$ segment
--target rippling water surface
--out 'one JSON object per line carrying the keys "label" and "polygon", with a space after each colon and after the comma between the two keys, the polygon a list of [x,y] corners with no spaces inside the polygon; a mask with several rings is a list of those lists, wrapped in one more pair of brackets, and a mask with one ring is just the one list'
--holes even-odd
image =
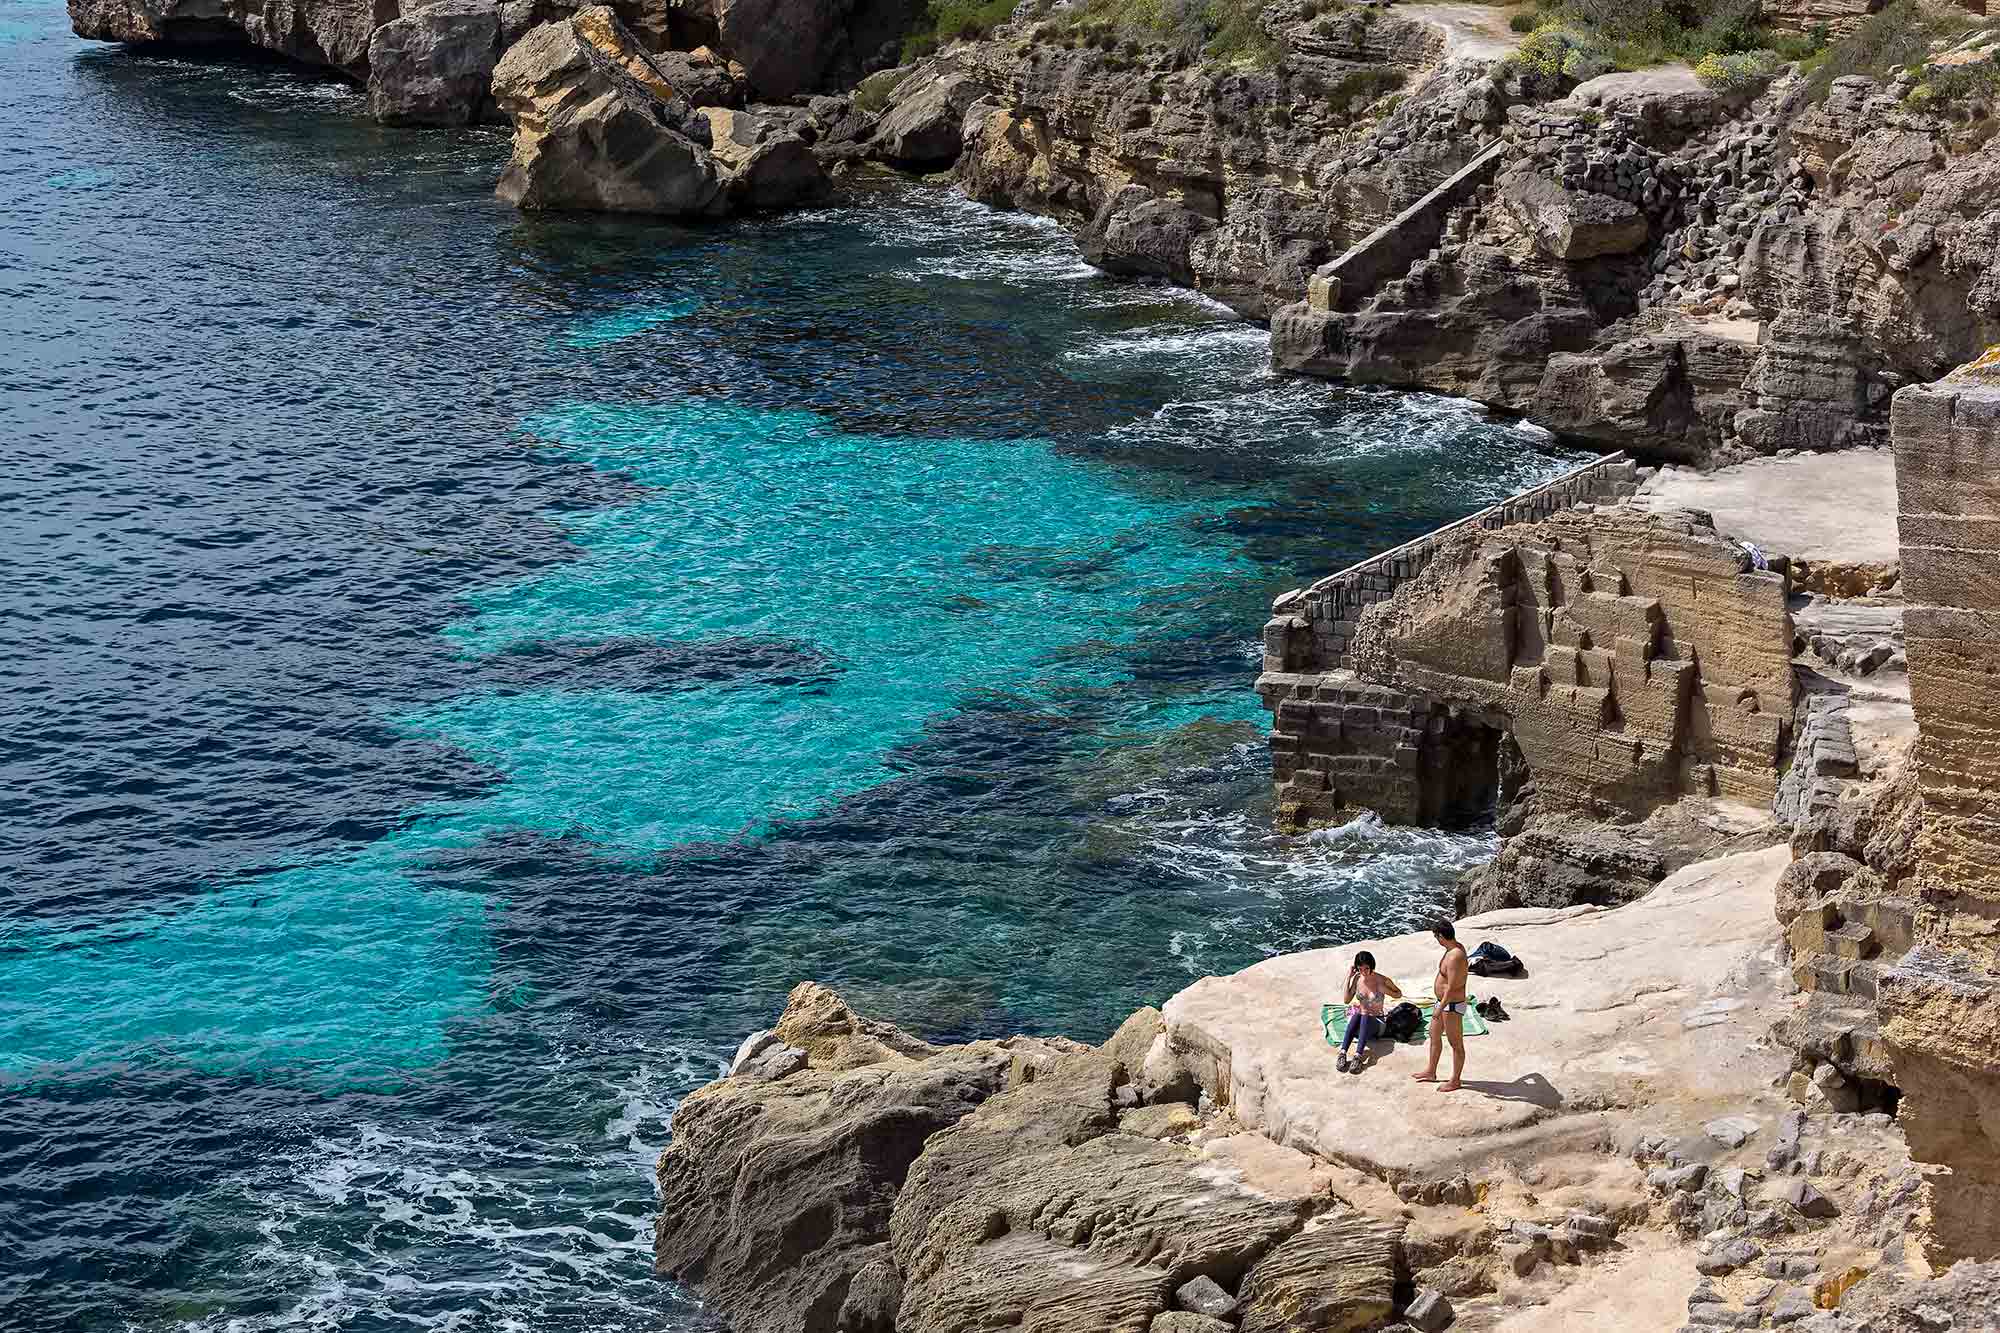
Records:
{"label": "rippling water surface", "polygon": [[502,135],[377,130],[351,90],[268,64],[197,64],[76,42],[49,0],[0,0],[0,562],[0,783],[0,1321],[31,1329],[695,1329],[709,1326],[690,1298],[649,1276],[650,1173],[673,1104],[809,976],[938,1038],[1038,1029],[1092,1037],[1196,975],[1409,922],[1490,848],[1486,837],[1354,826],[1297,840],[1273,837],[1253,679],[1262,612],[1272,594],[1562,467],[1541,437],[1458,403],[1272,379],[1264,335],[1197,297],[1096,276],[1058,229],[913,185],[879,185],[802,216],[719,227],[521,218],[490,199]]}

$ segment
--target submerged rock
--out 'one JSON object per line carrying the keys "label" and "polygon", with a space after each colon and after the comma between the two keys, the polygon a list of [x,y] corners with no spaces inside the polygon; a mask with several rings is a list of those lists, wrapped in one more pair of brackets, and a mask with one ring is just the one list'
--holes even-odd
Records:
{"label": "submerged rock", "polygon": [[513,152],[495,193],[526,210],[575,210],[711,216],[725,211],[724,181],[708,148],[709,121],[693,113],[609,7],[585,8],[568,20],[540,25],[506,52],[493,74],[492,96],[515,124]]}

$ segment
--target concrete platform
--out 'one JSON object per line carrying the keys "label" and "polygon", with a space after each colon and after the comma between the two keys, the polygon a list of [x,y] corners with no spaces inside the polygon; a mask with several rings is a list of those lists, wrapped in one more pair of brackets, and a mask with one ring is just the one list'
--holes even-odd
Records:
{"label": "concrete platform", "polygon": [[1689,866],[1639,902],[1617,909],[1509,910],[1459,922],[1460,938],[1471,947],[1492,938],[1524,958],[1530,975],[1519,979],[1473,979],[1474,995],[1497,994],[1514,1017],[1467,1041],[1466,1085],[1452,1094],[1410,1078],[1424,1065],[1425,1047],[1376,1042],[1371,1065],[1359,1076],[1338,1073],[1318,1017],[1322,1002],[1338,1002],[1355,949],[1371,948],[1382,970],[1410,992],[1429,992],[1439,951],[1427,933],[1273,958],[1232,976],[1206,978],[1176,995],[1163,1009],[1170,1047],[1247,1127],[1322,1158],[1395,1178],[1455,1171],[1518,1144],[1609,1133],[1605,1112],[1671,1103],[1696,1116],[1705,1106],[1738,1107],[1772,1077],[1771,1056],[1746,1049],[1778,1014],[1773,885],[1792,857],[1781,845]]}
{"label": "concrete platform", "polygon": [[1704,473],[1682,468],[1664,468],[1643,486],[1633,502],[1656,508],[1695,508],[1710,511],[1720,532],[1758,544],[1768,553],[1850,563],[1888,564],[1899,560],[1894,459],[1888,450],[1857,449],[1828,453],[1761,459]]}

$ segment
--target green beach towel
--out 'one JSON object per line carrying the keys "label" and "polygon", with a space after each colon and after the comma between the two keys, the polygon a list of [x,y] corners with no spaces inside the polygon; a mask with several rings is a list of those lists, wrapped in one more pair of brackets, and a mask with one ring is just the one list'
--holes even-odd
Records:
{"label": "green beach towel", "polygon": [[[1347,1006],[1343,1004],[1323,1004],[1321,1016],[1326,1041],[1331,1046],[1338,1048],[1345,1036],[1347,1024]],[[1466,1036],[1485,1035],[1488,1031],[1487,1023],[1477,1010],[1469,1008],[1464,1015],[1463,1031]],[[1425,1038],[1428,1034],[1429,1017],[1435,1003],[1419,1005],[1425,1021],[1412,1040]],[[1469,994],[1467,1004],[1476,1004],[1479,997]]]}

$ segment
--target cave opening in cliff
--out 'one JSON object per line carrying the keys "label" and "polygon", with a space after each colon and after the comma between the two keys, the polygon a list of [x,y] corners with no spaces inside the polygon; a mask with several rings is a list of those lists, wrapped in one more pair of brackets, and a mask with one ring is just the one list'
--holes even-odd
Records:
{"label": "cave opening in cliff", "polygon": [[1430,822],[1451,828],[1492,822],[1499,804],[1511,797],[1511,787],[1517,787],[1525,768],[1517,747],[1498,720],[1467,711],[1450,714],[1434,734]]}

